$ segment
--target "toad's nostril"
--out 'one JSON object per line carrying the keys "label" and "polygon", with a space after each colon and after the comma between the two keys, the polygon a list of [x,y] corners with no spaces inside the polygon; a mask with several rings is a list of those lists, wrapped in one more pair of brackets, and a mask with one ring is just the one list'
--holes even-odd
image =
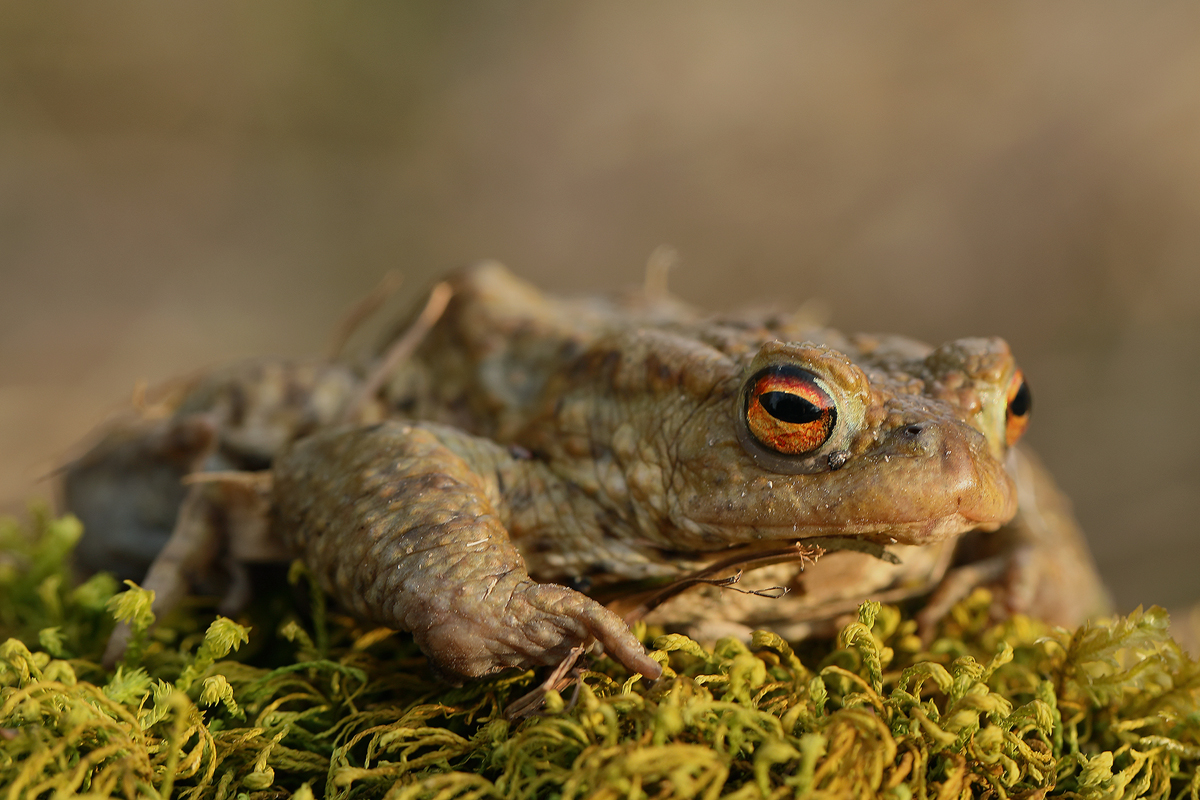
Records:
{"label": "toad's nostril", "polygon": [[951,433],[944,424],[934,420],[922,420],[901,425],[888,431],[885,448],[892,455],[923,458],[932,457],[944,450],[947,435]]}

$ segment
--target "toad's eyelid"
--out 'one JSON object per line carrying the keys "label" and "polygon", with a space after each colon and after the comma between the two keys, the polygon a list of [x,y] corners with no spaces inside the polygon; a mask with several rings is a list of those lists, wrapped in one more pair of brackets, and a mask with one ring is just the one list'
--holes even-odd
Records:
{"label": "toad's eyelid", "polygon": [[822,397],[831,395],[827,382],[817,373],[806,367],[789,363],[781,363],[767,366],[757,371],[748,382],[752,392],[761,393],[768,391],[791,391],[802,394],[814,393],[818,396]]}

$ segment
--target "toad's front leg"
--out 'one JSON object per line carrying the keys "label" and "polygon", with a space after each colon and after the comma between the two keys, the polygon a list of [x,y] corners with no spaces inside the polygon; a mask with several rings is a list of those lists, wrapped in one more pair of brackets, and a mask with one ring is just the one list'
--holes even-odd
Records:
{"label": "toad's front leg", "polygon": [[275,520],[280,536],[302,556],[326,590],[357,615],[412,633],[423,651],[445,672],[474,678],[505,668],[558,663],[576,646],[594,638],[630,669],[655,678],[661,671],[620,618],[591,599],[560,585],[534,583],[500,519],[500,492],[442,440],[466,436],[446,428],[391,422],[372,426],[332,429],[303,440],[277,460],[274,470]]}

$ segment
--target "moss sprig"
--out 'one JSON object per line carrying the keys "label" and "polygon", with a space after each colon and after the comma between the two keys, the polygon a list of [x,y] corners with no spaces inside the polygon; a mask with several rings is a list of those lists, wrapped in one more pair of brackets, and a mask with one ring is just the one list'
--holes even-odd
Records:
{"label": "moss sprig", "polygon": [[[993,624],[987,592],[978,592],[954,608],[927,649],[915,635],[916,623],[895,607],[866,604],[833,642],[798,647],[769,632],[756,632],[749,644],[729,638],[708,646],[676,633],[650,637],[665,671],[659,682],[641,680],[605,658],[583,673],[580,685],[547,696],[544,715],[513,723],[503,708],[537,684],[534,673],[508,673],[452,689],[437,681],[408,636],[362,625],[313,599],[275,629],[219,617],[197,605],[151,629],[146,596],[99,577],[72,589],[65,562],[72,528],[43,515],[26,526],[0,525],[6,549],[0,562],[0,785],[8,798],[103,796],[229,800],[285,797],[370,798],[735,798],[1200,797],[1200,666],[1169,639],[1164,612],[1155,608],[1070,631],[1055,630],[1022,616]],[[108,607],[142,630],[142,649],[112,672],[97,663],[114,619]],[[37,575],[4,571],[3,563],[36,565]]]}

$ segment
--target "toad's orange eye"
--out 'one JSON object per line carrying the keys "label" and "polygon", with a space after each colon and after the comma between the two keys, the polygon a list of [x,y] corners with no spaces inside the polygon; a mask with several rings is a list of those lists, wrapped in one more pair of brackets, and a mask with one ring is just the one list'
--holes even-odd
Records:
{"label": "toad's orange eye", "polygon": [[1014,445],[1021,437],[1028,425],[1032,402],[1030,389],[1021,371],[1017,370],[1010,383],[1007,395],[1006,428],[1006,441],[1008,446]]}
{"label": "toad's orange eye", "polygon": [[792,366],[778,366],[766,369],[751,379],[746,401],[745,413],[748,429],[762,445],[783,454],[800,455],[813,452],[828,440],[834,429],[837,418],[836,405],[828,393],[820,386],[812,373]]}

